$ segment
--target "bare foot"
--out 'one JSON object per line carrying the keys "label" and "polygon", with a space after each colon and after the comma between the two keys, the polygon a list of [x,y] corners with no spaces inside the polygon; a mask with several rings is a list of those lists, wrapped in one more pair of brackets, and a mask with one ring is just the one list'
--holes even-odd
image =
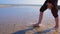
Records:
{"label": "bare foot", "polygon": [[32,27],[39,27],[39,24],[37,23],[32,25],[34,26]]}
{"label": "bare foot", "polygon": [[55,26],[55,29],[58,29],[58,26]]}

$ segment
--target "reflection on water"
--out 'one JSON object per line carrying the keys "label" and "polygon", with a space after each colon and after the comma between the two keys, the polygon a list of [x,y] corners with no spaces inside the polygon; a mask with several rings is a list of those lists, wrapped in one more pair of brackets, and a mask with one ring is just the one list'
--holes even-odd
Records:
{"label": "reflection on water", "polygon": [[[41,6],[14,6],[14,7],[0,8],[0,25],[1,23],[16,23],[17,22],[17,23],[21,23],[21,22],[23,23],[23,22],[31,22],[31,21],[36,21],[37,22],[38,19],[38,15],[39,15],[39,10]],[[49,12],[47,12],[47,11],[50,11],[50,10],[48,10],[45,12],[45,15],[47,15],[48,16],[52,14],[49,14]],[[52,16],[49,16],[52,17]],[[46,13],[47,12],[47,13]]]}
{"label": "reflection on water", "polygon": [[[10,7],[0,8],[0,33],[5,34],[5,33],[8,34],[16,31],[25,29],[27,27],[20,27],[22,26],[29,25],[33,23],[37,23],[38,21],[39,14],[39,10],[41,6],[12,6],[14,7]],[[46,28],[51,27],[52,27],[56,24],[54,24],[54,19],[49,9],[47,9],[44,13],[44,18],[43,16],[42,25],[43,23],[46,27],[44,28],[48,27]],[[60,12],[58,13],[60,14]],[[60,17],[60,15],[58,16]],[[48,25],[48,26],[47,27],[47,25]],[[24,31],[23,30],[23,32],[24,32]]]}
{"label": "reflection on water", "polygon": [[0,23],[8,23],[6,22],[10,23],[21,22],[22,22],[26,20],[30,21],[31,20],[35,18],[38,18],[33,16],[38,16],[39,10],[40,7],[36,6],[17,6],[15,7],[10,7],[4,8],[0,8]]}

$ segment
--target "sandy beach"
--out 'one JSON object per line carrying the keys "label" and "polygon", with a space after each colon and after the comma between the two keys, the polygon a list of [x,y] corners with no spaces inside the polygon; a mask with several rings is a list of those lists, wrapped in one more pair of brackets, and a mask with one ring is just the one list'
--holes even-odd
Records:
{"label": "sandy beach", "polygon": [[[37,23],[39,18],[38,19],[39,15],[39,10],[41,6],[16,6],[10,7],[6,7],[6,5],[4,6],[5,5],[0,5],[0,7],[4,7],[2,8],[0,8],[0,34],[37,34],[36,31],[30,29],[32,28],[26,26],[31,26],[32,24]],[[60,33],[60,9],[58,13],[59,17],[59,26],[58,33],[57,33],[53,31],[43,32],[48,29],[48,30],[54,27],[55,25],[54,17],[52,15],[50,9],[47,9],[44,13],[43,19],[41,25],[42,23],[41,28],[43,31],[41,34],[54,34],[54,33],[58,34]],[[8,6],[10,6],[9,4]],[[52,32],[53,32],[53,33],[52,33]]]}

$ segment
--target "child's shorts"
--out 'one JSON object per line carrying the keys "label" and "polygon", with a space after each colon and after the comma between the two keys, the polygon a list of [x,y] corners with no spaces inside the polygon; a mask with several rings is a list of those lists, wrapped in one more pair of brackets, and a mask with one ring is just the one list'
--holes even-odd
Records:
{"label": "child's shorts", "polygon": [[[52,13],[54,17],[57,17],[58,15],[58,10],[56,5],[54,5],[54,6],[51,10]],[[47,3],[44,3],[42,7],[40,8],[40,12],[44,12],[47,8],[47,4],[46,6]]]}

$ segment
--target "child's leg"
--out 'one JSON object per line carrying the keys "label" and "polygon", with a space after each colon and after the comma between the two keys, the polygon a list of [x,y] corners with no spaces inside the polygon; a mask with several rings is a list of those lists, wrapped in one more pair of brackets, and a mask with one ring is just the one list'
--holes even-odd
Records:
{"label": "child's leg", "polygon": [[60,27],[59,26],[59,20],[57,16],[55,19],[56,24],[55,27],[56,28]]}
{"label": "child's leg", "polygon": [[43,12],[40,12],[39,17],[38,23],[34,24],[33,26],[37,27],[37,25],[38,27],[41,22],[43,17]]}
{"label": "child's leg", "polygon": [[48,3],[44,3],[42,7],[41,6],[40,11],[38,23],[37,23],[32,26],[39,26],[39,23],[40,25],[43,17],[43,12],[47,9],[47,5],[46,4]]}
{"label": "child's leg", "polygon": [[57,7],[53,7],[51,10],[52,13],[55,19],[55,24],[56,22],[55,28],[58,28],[59,21],[58,16],[58,11]]}

